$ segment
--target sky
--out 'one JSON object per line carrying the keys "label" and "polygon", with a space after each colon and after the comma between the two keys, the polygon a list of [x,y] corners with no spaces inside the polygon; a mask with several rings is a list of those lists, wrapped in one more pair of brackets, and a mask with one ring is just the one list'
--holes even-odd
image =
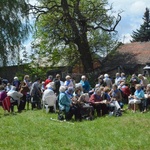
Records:
{"label": "sky", "polygon": [[[116,13],[120,11],[124,11],[121,14],[122,18],[120,22],[116,28],[116,29],[118,32],[118,40],[123,43],[130,43],[131,37],[132,32],[135,31],[140,28],[140,25],[144,23],[143,22],[142,18],[145,12],[146,8],[146,7],[150,9],[150,0],[108,0],[109,4],[111,4],[113,5],[113,9]],[[25,44],[25,45],[27,49],[31,49],[30,44],[30,43],[32,39],[30,38]],[[38,3],[36,1],[36,0],[30,0],[32,4]]]}
{"label": "sky", "polygon": [[118,31],[118,35],[119,41],[121,41],[123,43],[129,43],[132,38],[131,37],[132,32],[135,31],[140,28],[140,25],[143,24],[143,20],[142,18],[145,12],[146,8],[146,7],[150,9],[150,0],[108,0],[109,4],[113,4],[113,10],[117,12],[121,10],[123,10],[123,12],[121,14],[122,18],[116,29]]}

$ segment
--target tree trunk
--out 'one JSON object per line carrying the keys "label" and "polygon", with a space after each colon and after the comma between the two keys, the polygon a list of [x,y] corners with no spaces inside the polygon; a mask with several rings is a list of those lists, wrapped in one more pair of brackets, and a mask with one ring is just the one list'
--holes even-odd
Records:
{"label": "tree trunk", "polygon": [[[93,64],[92,57],[90,51],[89,45],[88,43],[86,30],[84,30],[86,25],[86,22],[82,22],[80,25],[79,23],[80,29],[77,25],[74,18],[73,19],[69,12],[69,8],[67,0],[61,0],[61,5],[63,9],[64,13],[64,15],[67,19],[67,20],[71,27],[73,32],[74,36],[75,37],[73,42],[78,46],[78,50],[80,54],[80,58],[84,68],[84,70],[87,74],[88,73],[92,71],[93,71]],[[83,19],[84,20],[83,16],[78,16],[80,21]],[[79,13],[78,11],[78,15],[81,15],[80,11]]]}
{"label": "tree trunk", "polygon": [[92,71],[93,71],[93,62],[92,57],[91,55],[89,46],[86,35],[82,34],[82,38],[80,35],[80,37],[77,41],[76,43],[78,47],[78,50],[80,54],[80,58],[83,66],[84,67],[84,71],[87,73],[88,73]]}

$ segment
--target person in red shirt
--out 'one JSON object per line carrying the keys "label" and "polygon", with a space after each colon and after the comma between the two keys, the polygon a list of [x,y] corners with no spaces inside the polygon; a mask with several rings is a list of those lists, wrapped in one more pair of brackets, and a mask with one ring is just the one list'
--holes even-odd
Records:
{"label": "person in red shirt", "polygon": [[101,109],[102,109],[101,105],[103,100],[102,101],[101,93],[101,89],[100,88],[96,88],[95,91],[90,97],[89,101],[94,108],[94,110],[96,110],[98,118],[99,117],[101,116]]}
{"label": "person in red shirt", "polygon": [[129,86],[124,82],[121,82],[120,87],[121,92],[122,90],[122,94],[123,102],[126,104],[128,104],[128,97],[131,93]]}
{"label": "person in red shirt", "polygon": [[52,82],[53,78],[52,74],[51,76],[50,74],[47,79],[46,78],[44,85],[46,89],[46,85],[51,82]]}

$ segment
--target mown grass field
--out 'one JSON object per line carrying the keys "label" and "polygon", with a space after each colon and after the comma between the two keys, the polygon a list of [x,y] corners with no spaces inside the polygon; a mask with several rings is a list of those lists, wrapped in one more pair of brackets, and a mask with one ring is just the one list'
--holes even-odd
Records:
{"label": "mown grass field", "polygon": [[83,120],[82,122],[70,122],[72,123],[65,122],[61,122],[50,120],[50,118],[57,118],[57,114],[51,113],[47,114],[41,110],[28,110],[21,113],[16,113],[16,115],[10,115],[4,116],[2,108],[0,106],[0,149],[3,150],[149,150],[150,146],[150,112],[142,114],[140,112],[134,113],[129,112],[131,111],[124,112],[122,117],[105,117],[97,118],[92,121]]}

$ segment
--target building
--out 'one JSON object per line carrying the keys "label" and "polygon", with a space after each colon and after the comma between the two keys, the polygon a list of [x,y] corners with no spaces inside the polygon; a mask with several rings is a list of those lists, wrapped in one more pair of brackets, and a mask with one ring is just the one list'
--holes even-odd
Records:
{"label": "building", "polygon": [[116,49],[111,52],[104,60],[102,64],[101,72],[106,72],[111,74],[117,72],[124,72],[127,74],[140,73],[144,73],[144,71],[143,69],[146,65],[150,64],[150,42],[133,42],[135,43],[122,44]]}

